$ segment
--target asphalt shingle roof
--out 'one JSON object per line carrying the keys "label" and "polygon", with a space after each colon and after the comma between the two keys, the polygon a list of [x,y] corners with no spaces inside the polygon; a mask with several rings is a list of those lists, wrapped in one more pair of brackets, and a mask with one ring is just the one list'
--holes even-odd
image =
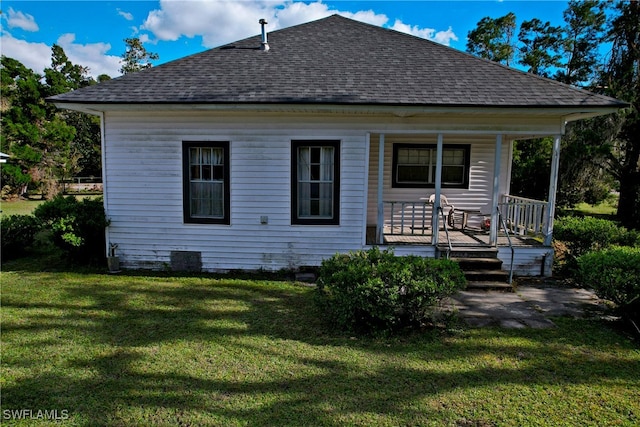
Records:
{"label": "asphalt shingle roof", "polygon": [[159,104],[191,103],[206,104],[244,104],[267,103],[429,106],[555,107],[624,107],[620,101],[502,66],[418,37],[333,15],[327,18],[268,33],[269,51],[260,51],[261,36],[256,36],[92,86],[49,98],[50,101],[74,103]]}

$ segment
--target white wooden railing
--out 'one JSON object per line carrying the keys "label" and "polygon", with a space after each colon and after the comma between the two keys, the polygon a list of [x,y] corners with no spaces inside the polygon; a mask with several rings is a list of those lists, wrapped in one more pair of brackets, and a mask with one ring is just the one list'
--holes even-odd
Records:
{"label": "white wooden railing", "polygon": [[425,201],[384,201],[385,234],[394,235],[427,235],[431,227],[432,205]]}
{"label": "white wooden railing", "polygon": [[502,197],[502,201],[499,205],[500,211],[510,232],[516,235],[521,235],[544,236],[547,230],[548,216],[548,202],[504,194]]}
{"label": "white wooden railing", "polygon": [[[544,236],[547,231],[548,217],[548,202],[504,194],[498,208],[509,233],[518,236]],[[393,235],[431,235],[431,222],[433,207],[428,201],[384,201],[384,234]]]}

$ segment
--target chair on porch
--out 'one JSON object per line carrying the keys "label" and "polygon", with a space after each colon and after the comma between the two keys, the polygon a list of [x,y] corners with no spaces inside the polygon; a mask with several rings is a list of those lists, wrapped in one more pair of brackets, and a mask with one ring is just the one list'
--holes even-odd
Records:
{"label": "chair on porch", "polygon": [[[447,220],[450,226],[450,219],[452,214],[454,213],[455,209],[454,204],[450,203],[445,195],[441,194],[440,197],[440,206],[443,210],[444,215]],[[435,203],[435,194],[431,194],[429,197],[428,202],[433,206]]]}

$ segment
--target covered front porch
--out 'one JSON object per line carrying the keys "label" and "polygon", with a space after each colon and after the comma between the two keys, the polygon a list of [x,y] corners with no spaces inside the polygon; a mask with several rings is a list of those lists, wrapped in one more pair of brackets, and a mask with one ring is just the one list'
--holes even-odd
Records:
{"label": "covered front porch", "polygon": [[[367,218],[366,244],[398,248],[396,252],[426,256],[449,256],[461,251],[492,249],[503,262],[503,268],[522,275],[550,275],[553,253],[551,246],[560,139],[556,134],[552,161],[551,180],[548,202],[509,195],[513,142],[519,136],[488,132],[458,132],[450,133],[432,133],[370,134],[369,179],[369,204]],[[416,176],[426,182],[410,182]],[[454,156],[459,154],[461,159],[457,164]]]}

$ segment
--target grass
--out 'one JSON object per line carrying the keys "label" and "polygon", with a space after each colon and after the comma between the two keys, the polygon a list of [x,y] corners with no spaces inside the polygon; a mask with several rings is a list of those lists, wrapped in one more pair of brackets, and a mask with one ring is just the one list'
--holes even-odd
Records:
{"label": "grass", "polygon": [[[32,214],[36,207],[45,202],[45,200],[35,199],[17,199],[15,200],[4,200],[0,201],[0,217],[14,215],[27,215]],[[101,194],[79,194],[74,196],[79,200],[86,198],[90,198],[91,199],[102,196]]]}
{"label": "grass", "polygon": [[39,205],[45,201],[41,200],[33,200],[19,199],[21,200],[9,201],[1,201],[0,204],[1,216],[20,215],[28,215],[32,213],[35,208]]}
{"label": "grass", "polygon": [[177,276],[138,273],[111,275],[95,272],[50,271],[30,259],[5,263],[2,275],[2,423],[32,426],[33,420],[9,421],[5,410],[66,410],[69,418],[50,425],[79,426],[108,425],[243,425],[314,426],[372,425],[526,426],[637,425],[640,421],[640,350],[636,344],[598,320],[555,319],[559,327],[547,330],[470,329],[453,323],[449,328],[410,336],[381,339],[349,337],[329,329],[313,305],[313,289],[292,282],[203,276]]}

